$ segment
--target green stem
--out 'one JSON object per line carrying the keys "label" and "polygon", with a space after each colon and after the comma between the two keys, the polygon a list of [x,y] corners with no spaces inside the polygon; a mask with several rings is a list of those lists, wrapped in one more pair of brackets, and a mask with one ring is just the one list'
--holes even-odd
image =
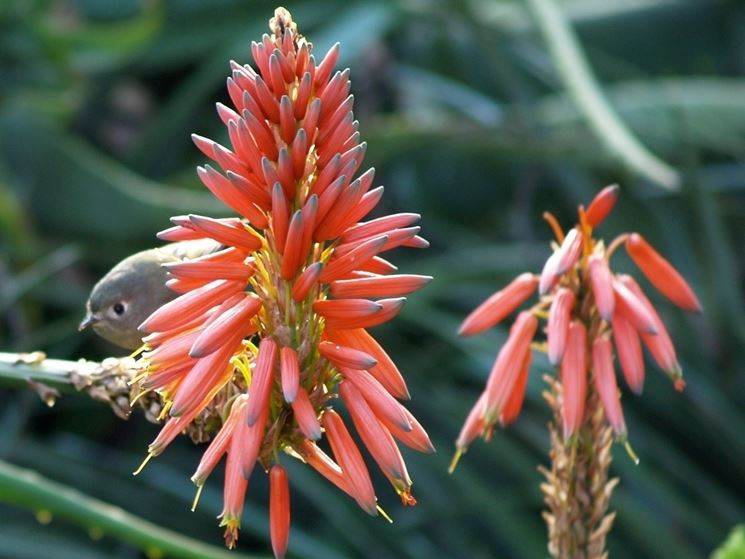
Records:
{"label": "green stem", "polygon": [[17,467],[0,460],[0,502],[10,503],[35,511],[57,515],[96,532],[101,532],[130,543],[145,551],[151,557],[169,556],[186,559],[250,559],[251,556],[237,554],[211,546],[148,522],[119,508],[90,497],[72,488],[45,478],[33,471]]}
{"label": "green stem", "polygon": [[47,359],[41,352],[38,359],[34,359],[33,354],[11,353],[0,352],[0,379],[18,383],[24,383],[31,380],[59,385],[71,384],[70,376],[74,373],[84,374],[84,367],[89,366],[96,367],[99,363],[76,361],[70,361],[55,359]]}
{"label": "green stem", "polygon": [[585,115],[598,137],[614,155],[632,169],[668,190],[675,191],[680,188],[680,179],[677,171],[665,162],[650,152],[633,134],[624,124],[606,100],[592,71],[573,30],[554,0],[528,0],[528,4],[532,10],[566,88],[581,112]]}

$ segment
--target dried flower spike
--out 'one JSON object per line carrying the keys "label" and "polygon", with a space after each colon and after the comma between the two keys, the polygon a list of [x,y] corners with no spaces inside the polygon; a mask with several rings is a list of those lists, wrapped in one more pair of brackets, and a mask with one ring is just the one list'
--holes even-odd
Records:
{"label": "dried flower spike", "polygon": [[[205,186],[240,217],[220,219],[194,215],[179,216],[158,236],[167,240],[211,238],[224,248],[206,257],[169,266],[169,285],[182,295],[154,312],[140,327],[148,334],[140,362],[142,390],[156,391],[163,400],[165,425],[149,449],[149,458],[158,454],[184,429],[207,418],[222,418],[222,425],[203,428],[215,434],[192,479],[200,489],[223,456],[227,455],[222,519],[228,548],[237,540],[248,478],[258,465],[269,473],[271,541],[275,556],[284,557],[289,541],[290,505],[288,476],[279,458],[281,452],[303,460],[356,500],[367,513],[377,514],[379,510],[367,467],[341,416],[332,409],[339,393],[363,442],[406,506],[415,504],[409,477],[395,439],[425,453],[433,450],[427,433],[399,401],[410,396],[396,365],[365,329],[388,321],[400,311],[407,295],[426,285],[431,277],[403,274],[379,255],[399,246],[426,248],[427,242],[419,236],[418,214],[404,213],[362,221],[381,199],[383,187],[373,188],[373,168],[354,178],[361,166],[366,146],[360,140],[349,94],[349,70],[333,72],[340,52],[338,43],[319,61],[286,9],[278,8],[269,23],[270,33],[251,46],[255,66],[232,62],[227,87],[233,107],[216,106],[232,144],[228,148],[194,134],[195,145],[223,170],[206,165],[197,171]],[[327,456],[314,442],[327,434],[334,456]]]}

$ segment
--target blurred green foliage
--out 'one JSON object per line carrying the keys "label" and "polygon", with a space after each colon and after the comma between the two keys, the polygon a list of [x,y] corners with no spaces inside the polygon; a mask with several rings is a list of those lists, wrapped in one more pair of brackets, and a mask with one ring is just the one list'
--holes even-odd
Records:
{"label": "blurred green foliage", "polygon": [[[547,462],[546,409],[540,395],[546,359],[535,359],[525,410],[517,424],[485,444],[476,442],[453,476],[446,475],[453,439],[482,386],[505,331],[503,327],[474,339],[456,339],[456,325],[476,304],[524,269],[537,271],[548,253],[549,231],[539,216],[548,208],[568,225],[577,206],[610,181],[623,184],[619,206],[602,230],[610,237],[630,229],[642,232],[688,277],[705,305],[704,316],[686,316],[665,303],[660,306],[683,362],[689,389],[678,395],[650,363],[644,397],[623,394],[631,440],[642,461],[636,468],[618,447],[613,470],[622,480],[612,503],[619,514],[608,545],[614,559],[708,556],[745,517],[745,309],[742,284],[745,262],[745,7],[734,1],[637,0],[572,0],[561,4],[613,109],[645,146],[682,173],[682,191],[669,194],[622,167],[606,152],[565,90],[530,13],[522,2],[487,0],[307,0],[286,4],[305,33],[323,53],[335,40],[343,43],[341,64],[351,66],[357,116],[369,147],[367,161],[387,188],[382,210],[419,211],[432,249],[396,255],[402,271],[434,274],[435,282],[411,298],[401,318],[375,332],[407,376],[413,397],[411,408],[430,433],[439,451],[434,457],[405,453],[420,505],[404,510],[380,475],[376,481],[382,505],[395,519],[393,526],[365,516],[354,503],[307,468],[292,464],[293,522],[290,555],[299,558],[532,558],[546,556],[537,464]],[[174,213],[224,213],[198,182],[193,168],[203,160],[188,138],[192,131],[223,141],[226,133],[214,111],[214,101],[224,101],[228,60],[249,61],[250,41],[261,36],[276,5],[263,0],[6,0],[0,4],[0,351],[43,350],[58,358],[100,358],[118,351],[76,328],[90,286],[124,255],[154,244],[154,236]],[[201,449],[179,440],[135,479],[131,475],[157,430],[138,416],[122,423],[104,406],[70,395],[49,410],[32,393],[9,388],[0,392],[0,456],[156,523],[213,544],[219,544],[220,478],[210,479],[196,514],[188,511],[194,488],[189,480]],[[0,504],[0,557],[125,558],[138,557],[136,548],[55,520],[43,527],[29,511]],[[266,480],[252,479],[239,549],[263,553],[268,549]]]}

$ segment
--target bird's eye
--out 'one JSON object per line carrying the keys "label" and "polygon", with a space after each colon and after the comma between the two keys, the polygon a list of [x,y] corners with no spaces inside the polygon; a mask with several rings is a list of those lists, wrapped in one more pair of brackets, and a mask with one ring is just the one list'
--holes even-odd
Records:
{"label": "bird's eye", "polygon": [[113,305],[113,310],[116,315],[120,316],[124,314],[125,310],[125,306],[123,303],[119,302]]}

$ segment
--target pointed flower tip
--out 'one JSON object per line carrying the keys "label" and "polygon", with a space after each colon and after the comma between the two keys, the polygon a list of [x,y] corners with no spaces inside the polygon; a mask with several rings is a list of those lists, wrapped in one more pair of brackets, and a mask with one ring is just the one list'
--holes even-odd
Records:
{"label": "pointed flower tip", "polygon": [[459,328],[458,335],[467,336],[478,334],[497,324],[508,316],[534,294],[539,282],[538,277],[530,273],[523,273],[518,276],[504,288],[491,296],[468,315]]}
{"label": "pointed flower tip", "polygon": [[593,228],[598,227],[606,218],[612,210],[619,196],[620,188],[619,184],[612,184],[602,189],[591,202],[586,210],[585,215],[588,224]]}
{"label": "pointed flower tip", "polygon": [[625,243],[626,251],[645,276],[656,289],[672,302],[686,311],[698,313],[703,312],[703,308],[697,296],[681,274],[663,257],[638,233],[632,233],[627,236]]}

